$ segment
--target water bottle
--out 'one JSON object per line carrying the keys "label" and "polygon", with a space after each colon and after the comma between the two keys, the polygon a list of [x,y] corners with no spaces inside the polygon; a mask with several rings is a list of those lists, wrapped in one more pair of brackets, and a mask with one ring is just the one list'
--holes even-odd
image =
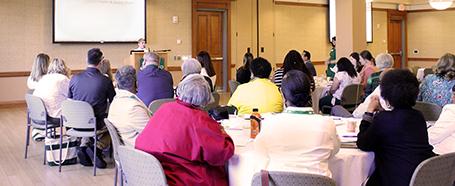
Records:
{"label": "water bottle", "polygon": [[253,108],[253,111],[250,117],[250,126],[251,124],[250,133],[250,138],[255,139],[255,137],[259,134],[261,125],[261,117],[259,113],[257,108]]}

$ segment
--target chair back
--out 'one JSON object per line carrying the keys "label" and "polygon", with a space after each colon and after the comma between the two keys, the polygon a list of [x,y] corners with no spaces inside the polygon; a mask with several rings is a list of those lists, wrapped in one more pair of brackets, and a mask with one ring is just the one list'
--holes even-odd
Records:
{"label": "chair back", "polygon": [[228,82],[230,90],[230,94],[232,97],[232,95],[240,84],[240,83],[235,80],[229,80]]}
{"label": "chair back", "polygon": [[92,106],[88,103],[83,101],[71,100],[66,100],[62,102],[62,112],[61,114],[63,126],[68,127],[80,129],[95,129],[96,127],[96,120]]}
{"label": "chair back", "polygon": [[25,99],[26,101],[28,114],[32,124],[39,124],[44,125],[47,119],[47,114],[45,106],[43,101],[38,97],[31,94],[25,94]]}
{"label": "chair back", "polygon": [[341,100],[341,105],[346,108],[346,109],[351,110],[351,108],[354,108],[362,102],[363,90],[363,86],[359,84],[352,84],[345,87],[342,93]]}
{"label": "chair back", "polygon": [[422,113],[426,121],[434,121],[438,120],[439,116],[440,115],[442,111],[442,107],[433,103],[424,102],[420,101],[417,101],[415,106],[414,107],[414,108]]}
{"label": "chair back", "polygon": [[[289,172],[273,171],[269,171],[268,174],[268,178],[269,184],[267,185],[274,186],[329,186],[334,186],[336,185],[334,180],[328,177],[320,175],[304,173]],[[261,180],[261,172],[254,174],[252,182],[252,186],[262,186],[263,184]]]}
{"label": "chair back", "polygon": [[162,104],[175,101],[175,99],[173,98],[166,98],[162,99],[158,99],[153,101],[149,104],[149,109],[152,114],[154,114],[159,108]]}
{"label": "chair back", "polygon": [[166,178],[162,167],[159,161],[152,155],[142,151],[125,146],[119,146],[118,150],[120,161],[122,166],[122,170],[125,176],[127,185],[153,185],[160,186],[167,185]]}
{"label": "chair back", "polygon": [[120,145],[124,145],[124,143],[120,136],[116,127],[106,118],[105,117],[104,122],[109,132],[110,136],[112,140],[113,151],[114,155],[114,160],[117,162],[115,163],[119,162],[118,153],[118,149]]}
{"label": "chair back", "polygon": [[420,163],[415,170],[412,177],[410,182],[410,186],[426,186],[445,185],[449,186],[454,184],[455,178],[455,153],[446,154],[430,158]]}
{"label": "chair back", "polygon": [[214,102],[212,102],[207,105],[206,105],[204,109],[207,111],[213,108],[215,108],[219,106],[220,96],[220,94],[218,92],[214,91],[213,93],[212,91],[213,101]]}

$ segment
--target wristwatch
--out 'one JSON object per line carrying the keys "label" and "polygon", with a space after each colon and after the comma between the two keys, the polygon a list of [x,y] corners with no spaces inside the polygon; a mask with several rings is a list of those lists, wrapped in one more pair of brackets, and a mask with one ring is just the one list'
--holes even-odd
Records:
{"label": "wristwatch", "polygon": [[374,113],[370,112],[365,112],[364,114],[368,116],[372,116],[370,117],[374,116]]}

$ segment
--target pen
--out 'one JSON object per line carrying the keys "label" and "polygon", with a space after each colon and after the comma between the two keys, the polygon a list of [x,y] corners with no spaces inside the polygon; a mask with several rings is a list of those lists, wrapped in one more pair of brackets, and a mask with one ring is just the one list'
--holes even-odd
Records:
{"label": "pen", "polygon": [[355,135],[342,135],[342,137],[358,137]]}

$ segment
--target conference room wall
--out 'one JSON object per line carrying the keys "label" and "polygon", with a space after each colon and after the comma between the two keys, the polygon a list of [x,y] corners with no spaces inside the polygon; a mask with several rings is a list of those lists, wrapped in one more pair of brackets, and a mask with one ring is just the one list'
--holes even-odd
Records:
{"label": "conference room wall", "polygon": [[[448,52],[455,54],[455,48],[452,46],[455,41],[455,33],[454,35],[455,27],[455,10],[451,9],[451,10],[440,11],[412,12],[408,13],[407,17],[408,35],[408,53],[409,61],[408,66],[430,67],[436,64],[437,59]],[[418,50],[418,54],[414,53],[414,50]]]}

